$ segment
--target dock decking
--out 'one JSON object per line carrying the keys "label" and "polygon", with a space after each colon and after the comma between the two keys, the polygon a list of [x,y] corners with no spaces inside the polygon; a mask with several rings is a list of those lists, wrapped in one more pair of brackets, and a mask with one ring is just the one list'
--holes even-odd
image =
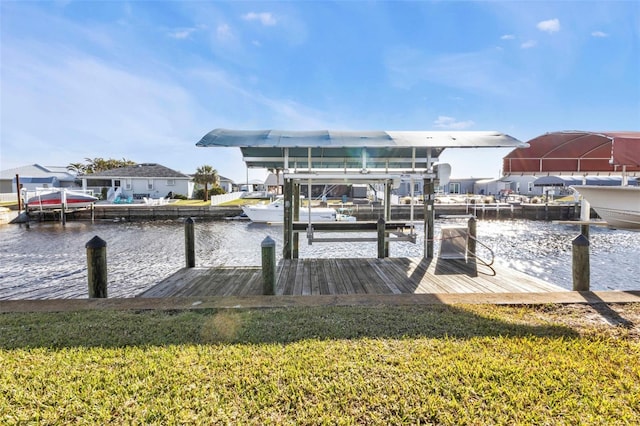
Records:
{"label": "dock decking", "polygon": [[[358,258],[354,259],[306,259],[280,260],[277,270],[276,295],[336,295],[359,294],[419,294],[442,293],[514,293],[561,292],[567,290],[526,274],[495,264],[490,268],[485,265],[450,259],[392,258]],[[141,293],[138,297],[189,297],[262,295],[262,274],[261,267],[245,267],[183,268],[151,288]]]}

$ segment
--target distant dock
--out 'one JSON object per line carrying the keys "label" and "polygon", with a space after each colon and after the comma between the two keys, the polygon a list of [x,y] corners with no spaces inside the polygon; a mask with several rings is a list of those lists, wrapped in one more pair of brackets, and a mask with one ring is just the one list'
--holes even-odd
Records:
{"label": "distant dock", "polygon": [[[522,293],[564,292],[568,290],[542,280],[500,265],[487,266],[473,262],[467,263],[463,260],[407,258],[358,258],[354,259],[299,259],[281,260],[278,264],[275,294],[300,296],[309,295],[400,294]],[[262,282],[261,267],[248,267],[183,268],[137,296],[145,298],[174,297],[242,296],[262,295]]]}

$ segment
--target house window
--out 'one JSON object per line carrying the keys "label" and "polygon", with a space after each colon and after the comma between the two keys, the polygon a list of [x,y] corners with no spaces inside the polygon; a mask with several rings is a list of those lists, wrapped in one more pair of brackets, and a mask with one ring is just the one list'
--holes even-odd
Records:
{"label": "house window", "polygon": [[125,182],[125,189],[128,190],[132,190],[132,183],[131,179],[127,179]]}
{"label": "house window", "polygon": [[166,184],[168,185],[166,186],[175,186],[175,179],[168,179]]}
{"label": "house window", "polygon": [[449,192],[453,194],[459,194],[460,192],[460,183],[458,182],[454,182],[456,183],[450,183],[449,186]]}
{"label": "house window", "polygon": [[529,182],[528,185],[528,191],[529,193],[533,192],[533,182]]}
{"label": "house window", "polygon": [[148,180],[147,183],[147,188],[148,190],[152,190],[154,189],[153,180]]}

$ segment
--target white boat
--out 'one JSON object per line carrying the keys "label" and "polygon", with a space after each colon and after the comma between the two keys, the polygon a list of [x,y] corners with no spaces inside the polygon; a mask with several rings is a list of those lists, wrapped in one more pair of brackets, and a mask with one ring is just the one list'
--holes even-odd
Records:
{"label": "white boat", "polygon": [[606,186],[584,185],[571,186],[582,195],[596,212],[610,227],[620,229],[626,229],[640,231],[640,187],[634,186]]}
{"label": "white boat", "polygon": [[[243,211],[252,222],[259,223],[282,223],[284,220],[284,201],[281,197],[272,202],[267,204],[259,204],[243,206]],[[355,217],[343,212],[338,213],[335,209],[327,207],[311,207],[310,212],[311,217],[310,222],[317,222],[350,221],[356,221]],[[299,218],[300,221],[309,222],[309,207],[300,207]]]}
{"label": "white boat", "polygon": [[27,207],[31,210],[58,209],[62,208],[63,199],[65,203],[65,208],[82,208],[89,207],[98,200],[98,198],[85,192],[65,189],[43,189],[36,190],[36,194],[27,199]]}

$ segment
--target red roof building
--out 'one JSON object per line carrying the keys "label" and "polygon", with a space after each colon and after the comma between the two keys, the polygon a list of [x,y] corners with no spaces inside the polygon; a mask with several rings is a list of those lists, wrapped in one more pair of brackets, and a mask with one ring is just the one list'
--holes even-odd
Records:
{"label": "red roof building", "polygon": [[581,175],[618,175],[625,171],[633,175],[640,171],[640,132],[627,131],[621,132],[606,132],[564,131],[548,133],[528,141],[529,148],[516,148],[503,158],[503,175],[560,175],[564,174]]}

